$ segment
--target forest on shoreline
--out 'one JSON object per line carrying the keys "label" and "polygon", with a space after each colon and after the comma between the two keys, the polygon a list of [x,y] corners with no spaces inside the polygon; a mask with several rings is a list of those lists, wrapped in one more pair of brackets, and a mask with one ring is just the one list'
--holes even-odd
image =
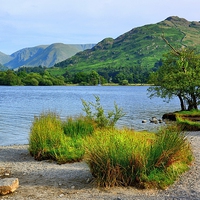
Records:
{"label": "forest on shoreline", "polygon": [[123,85],[136,84],[147,84],[151,73],[157,70],[158,66],[157,63],[152,71],[146,68],[141,66],[135,67],[120,68],[116,69],[111,68],[107,69],[106,68],[100,71],[91,70],[86,72],[82,71],[78,72],[70,72],[66,70],[63,74],[55,74],[56,68],[48,68],[40,66],[36,67],[22,67],[17,70],[0,71],[0,85],[14,86],[18,85],[27,86],[43,86],[64,85],[73,84],[80,85],[84,85],[113,84]]}

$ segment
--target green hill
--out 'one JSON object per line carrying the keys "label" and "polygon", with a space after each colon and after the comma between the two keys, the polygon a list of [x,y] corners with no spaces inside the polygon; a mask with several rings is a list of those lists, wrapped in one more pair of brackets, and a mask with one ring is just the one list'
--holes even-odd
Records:
{"label": "green hill", "polygon": [[115,39],[111,38],[106,38],[100,42],[92,48],[78,53],[70,58],[55,65],[55,69],[58,74],[58,67],[62,72],[66,67],[70,72],[87,71],[95,70],[98,71],[103,71],[107,69],[111,69],[113,70],[126,68],[131,67],[141,66],[147,69],[152,69],[155,67],[155,63],[159,61],[163,54],[169,51],[169,48],[163,40],[161,36],[163,34],[168,41],[175,47],[188,46],[192,46],[200,49],[200,22],[195,22],[197,21],[190,22],[185,19],[173,16],[174,17],[169,17],[163,21],[155,24],[151,24],[140,27],[135,28],[124,34],[120,36]]}
{"label": "green hill", "polygon": [[9,68],[12,69],[18,68],[22,66],[33,67],[41,65],[42,66],[50,67],[54,66],[55,63],[60,62],[74,55],[78,52],[85,50],[94,46],[94,44],[73,44],[53,43],[55,44],[47,45],[41,45],[34,47],[24,48],[14,53],[9,56],[0,52],[0,63]]}

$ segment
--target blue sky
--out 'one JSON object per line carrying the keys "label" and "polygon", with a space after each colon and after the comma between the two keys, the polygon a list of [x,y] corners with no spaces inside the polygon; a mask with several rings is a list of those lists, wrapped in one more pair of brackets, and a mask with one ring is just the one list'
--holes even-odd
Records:
{"label": "blue sky", "polygon": [[68,44],[77,44],[96,43],[107,37],[115,38],[124,33],[136,27],[159,22],[170,16],[178,16],[186,19],[190,21],[200,21],[200,14],[199,10],[200,6],[200,0],[163,0],[165,1],[157,0],[0,0],[0,51],[6,54],[10,54],[25,47],[33,47],[39,45],[56,43],[58,42]]}

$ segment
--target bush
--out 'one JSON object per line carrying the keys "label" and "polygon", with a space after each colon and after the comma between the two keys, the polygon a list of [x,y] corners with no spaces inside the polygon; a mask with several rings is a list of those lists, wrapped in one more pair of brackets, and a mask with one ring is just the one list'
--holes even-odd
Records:
{"label": "bush", "polygon": [[83,100],[82,99],[82,104],[84,108],[83,107],[83,111],[85,111],[87,117],[92,121],[96,122],[96,123],[99,128],[114,127],[118,120],[124,116],[125,114],[121,108],[118,108],[117,104],[115,102],[114,105],[114,111],[108,111],[107,115],[106,116],[105,111],[103,107],[101,106],[100,99],[99,97],[94,95],[96,102],[97,103],[87,102]]}
{"label": "bush", "polygon": [[137,132],[125,129],[121,130],[112,129],[100,130],[94,133],[92,137],[88,137],[86,144],[86,151],[85,158],[93,175],[96,179],[98,185],[103,187],[122,186],[135,186],[145,188],[151,187],[164,188],[171,184],[178,178],[180,174],[187,170],[192,160],[192,154],[188,143],[183,135],[178,130],[171,128],[161,129],[157,134],[142,132]]}
{"label": "bush", "polygon": [[86,152],[85,159],[88,164],[93,175],[96,179],[99,186],[107,187],[116,186],[122,186],[135,185],[140,175],[140,171],[144,169],[145,160],[144,153],[142,153],[151,143],[154,136],[153,134],[143,133],[137,133],[127,129],[120,130],[114,129],[103,129],[95,132],[92,137],[88,137],[86,144]]}
{"label": "bush", "polygon": [[186,138],[184,134],[178,126],[172,125],[161,129],[157,134],[154,142],[151,147],[147,156],[147,160],[145,176],[146,186],[150,187],[153,185],[159,188],[164,188],[173,183],[179,176],[181,174],[187,170],[193,159],[192,154],[189,143]]}
{"label": "bush", "polygon": [[96,126],[95,122],[94,122],[87,117],[83,116],[80,116],[76,118],[69,117],[66,121],[63,122],[63,128],[65,135],[72,137],[84,137],[93,133]]}
{"label": "bush", "polygon": [[[64,128],[62,122],[59,116],[52,112],[48,112],[46,113],[42,113],[39,117],[35,117],[32,125],[29,140],[29,150],[32,156],[37,160],[51,159],[57,161],[58,163],[62,163],[78,161],[82,160],[84,154],[83,139],[80,137],[74,137],[77,135],[71,132],[69,135],[65,134],[66,130],[69,129],[67,124],[64,123]],[[78,129],[75,127],[74,132]],[[77,122],[77,126],[79,125]]]}

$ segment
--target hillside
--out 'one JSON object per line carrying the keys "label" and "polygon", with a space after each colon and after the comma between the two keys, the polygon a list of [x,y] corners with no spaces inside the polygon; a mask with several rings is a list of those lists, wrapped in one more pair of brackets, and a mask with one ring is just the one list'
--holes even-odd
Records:
{"label": "hillside", "polygon": [[151,24],[140,27],[135,28],[126,33],[123,34],[115,39],[111,38],[106,38],[100,42],[91,49],[86,50],[78,53],[74,56],[61,62],[56,64],[55,67],[63,68],[67,67],[69,71],[75,72],[84,70],[86,71],[91,70],[102,71],[106,69],[118,69],[126,67],[142,66],[146,68],[150,69],[154,68],[155,63],[159,61],[163,54],[169,51],[169,48],[166,44],[161,37],[163,33],[165,37],[174,47],[188,46],[192,46],[200,49],[200,22],[190,22],[185,19],[173,16],[155,24]]}
{"label": "hillside", "polygon": [[38,65],[49,67],[53,66],[55,63],[60,62],[74,55],[78,52],[82,51],[86,49],[91,48],[95,45],[93,44],[74,44],[70,45],[61,43],[53,43],[55,44],[47,45],[42,45],[34,47],[26,48],[20,50],[10,55],[7,55],[0,52],[0,63],[7,67],[11,69],[14,69],[23,66],[40,66]]}
{"label": "hillside", "polygon": [[5,54],[1,52],[0,53],[0,63],[2,64],[8,62],[12,59],[11,56]]}

